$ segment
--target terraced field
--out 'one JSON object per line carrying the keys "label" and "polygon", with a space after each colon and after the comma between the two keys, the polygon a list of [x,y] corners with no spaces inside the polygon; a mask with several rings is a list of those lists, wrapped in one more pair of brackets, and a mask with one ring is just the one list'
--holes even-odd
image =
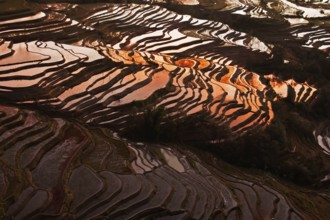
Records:
{"label": "terraced field", "polygon": [[0,216],[4,219],[311,219],[329,219],[330,197],[329,70],[329,2],[251,1],[125,1],[90,2],[81,0],[61,2],[39,0],[31,1],[0,1]]}
{"label": "terraced field", "polygon": [[[215,159],[207,163],[199,156],[183,146],[134,143],[120,140],[107,128],[83,127],[80,123],[67,121],[60,118],[51,118],[31,110],[27,110],[1,105],[1,168],[1,196],[8,199],[2,204],[6,210],[4,218],[27,219],[92,219],[96,218],[119,219],[273,219],[324,219],[317,211],[326,209],[329,198],[326,194],[316,193],[314,196],[310,190],[302,189],[297,192],[293,186],[286,186],[267,176],[253,175],[240,171]],[[303,210],[305,204],[296,204],[294,199],[307,199],[309,195],[320,203],[318,210]],[[312,202],[306,200],[307,205]]]}

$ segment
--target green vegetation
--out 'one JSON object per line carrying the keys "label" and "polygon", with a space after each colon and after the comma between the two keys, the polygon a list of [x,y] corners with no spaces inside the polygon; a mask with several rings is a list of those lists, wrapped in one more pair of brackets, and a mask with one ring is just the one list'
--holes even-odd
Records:
{"label": "green vegetation", "polygon": [[[164,109],[152,107],[146,107],[142,114],[135,114],[131,116],[133,121],[134,121],[123,135],[127,136],[133,140],[153,142],[157,141],[170,142],[177,142],[194,144],[199,143],[204,143],[210,140],[221,140],[230,136],[230,131],[227,125],[219,126],[206,114],[198,114],[190,116],[187,116],[182,113],[174,116],[169,116]],[[135,110],[139,112],[141,111]]]}
{"label": "green vegetation", "polygon": [[313,113],[311,107],[304,105],[295,105],[288,99],[275,104],[274,108],[277,116],[273,122],[265,129],[261,129],[247,133],[239,138],[233,139],[228,139],[224,142],[220,144],[209,146],[218,156],[227,161],[234,164],[245,167],[257,168],[271,172],[286,179],[298,184],[312,186],[319,186],[320,181],[327,173],[330,167],[328,160],[314,141],[313,132],[315,128]]}
{"label": "green vegetation", "polygon": [[[327,107],[318,107],[322,104],[317,102],[312,105],[294,103],[294,97],[289,95],[288,98],[274,103],[273,108],[275,112],[276,118],[268,127],[250,131],[240,136],[233,135],[227,125],[219,126],[206,113],[189,116],[182,114],[178,114],[174,116],[170,116],[164,109],[141,104],[139,108],[135,107],[135,114],[131,115],[133,122],[123,135],[135,141],[183,143],[212,152],[222,159],[233,164],[245,167],[255,168],[268,171],[300,185],[311,186],[320,186],[320,179],[322,179],[330,168],[330,164],[325,156],[321,151],[314,139],[313,132],[315,129],[315,122],[320,120],[319,115],[326,115]],[[320,92],[321,100],[326,99],[327,104],[330,96],[324,95],[329,91],[325,89]]]}

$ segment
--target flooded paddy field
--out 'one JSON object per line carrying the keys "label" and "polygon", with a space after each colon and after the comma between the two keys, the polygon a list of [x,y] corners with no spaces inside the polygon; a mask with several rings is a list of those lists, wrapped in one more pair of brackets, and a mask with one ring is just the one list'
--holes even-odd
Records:
{"label": "flooded paddy field", "polygon": [[327,0],[318,1],[260,0],[242,1],[238,0],[124,1],[53,0],[15,1],[1,0],[0,5],[0,215],[3,219],[272,219],[330,219],[330,74],[330,6]]}

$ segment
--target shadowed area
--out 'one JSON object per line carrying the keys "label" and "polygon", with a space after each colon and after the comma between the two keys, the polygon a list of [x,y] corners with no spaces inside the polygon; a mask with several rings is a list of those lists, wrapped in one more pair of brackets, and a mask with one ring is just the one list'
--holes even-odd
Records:
{"label": "shadowed area", "polygon": [[0,216],[6,219],[287,219],[329,219],[330,198],[329,189],[330,176],[329,91],[329,8],[326,0],[313,2],[280,0],[266,1],[215,0],[149,1],[46,1],[40,0],[30,1],[0,1]]}
{"label": "shadowed area", "polygon": [[[230,166],[209,155],[199,156],[194,152],[183,146],[133,143],[121,140],[108,129],[83,126],[76,122],[71,122],[58,118],[51,118],[34,111],[1,105],[0,130],[5,131],[1,136],[1,198],[8,198],[3,205],[7,210],[5,216],[12,216],[16,219],[25,219],[44,218],[65,219],[69,218],[80,219],[104,218],[115,219],[220,219],[234,219],[243,217],[243,219],[308,219],[310,215],[315,215],[312,219],[318,219],[318,213],[303,210],[306,204],[295,203],[297,199],[304,198],[313,193],[308,202],[316,205],[317,210],[323,210],[330,199],[321,191],[313,191],[301,189],[297,195],[294,187],[276,181],[269,176],[263,177],[259,174],[252,175]],[[207,158],[208,163],[203,162]]]}

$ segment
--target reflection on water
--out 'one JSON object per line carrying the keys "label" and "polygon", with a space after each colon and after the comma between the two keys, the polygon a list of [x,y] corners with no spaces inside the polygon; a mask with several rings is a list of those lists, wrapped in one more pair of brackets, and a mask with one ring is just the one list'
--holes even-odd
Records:
{"label": "reflection on water", "polygon": [[322,122],[324,123],[321,123],[317,129],[317,130],[314,131],[313,134],[318,144],[323,150],[326,154],[330,155],[330,127],[328,123],[326,122]]}
{"label": "reflection on water", "polygon": [[170,150],[165,148],[161,148],[160,151],[164,157],[165,160],[167,164],[168,165],[172,168],[178,172],[185,172],[185,168],[184,167],[179,160],[179,158]]}
{"label": "reflection on water", "polygon": [[[318,88],[308,83],[298,83],[293,79],[281,80],[277,72],[271,75],[251,71],[255,65],[269,65],[277,55],[275,49],[294,41],[292,48],[309,47],[328,52],[328,26],[314,26],[310,22],[325,22],[329,9],[321,11],[313,2],[303,5],[286,1],[276,1],[266,4],[259,1],[214,0],[170,1],[181,6],[164,6],[165,1],[149,1],[150,4],[51,4],[25,3],[34,10],[27,9],[20,0],[0,2],[0,15],[0,99],[16,107],[0,105],[0,204],[5,204],[0,213],[18,219],[42,218],[109,219],[279,219],[328,219],[328,192],[321,189],[303,189],[274,179],[267,173],[239,169],[224,163],[210,154],[192,148],[166,143],[134,143],[113,134],[110,128],[120,134],[130,131],[139,134],[148,128],[155,137],[161,126],[177,129],[186,121],[193,120],[191,139],[223,146],[227,139],[204,135],[222,128],[232,131],[228,139],[238,139],[247,133],[270,127],[277,116],[275,103],[281,99],[290,100],[290,105],[311,103],[317,99]],[[295,171],[293,177],[302,178],[313,169],[305,168],[299,153],[300,145],[313,146],[307,138],[287,135],[294,146],[292,161],[279,161]],[[324,154],[330,154],[329,126],[325,123],[314,130],[315,140]],[[245,148],[244,150],[258,159],[269,160],[274,158],[258,158],[258,153],[272,148],[259,143],[263,150]],[[298,61],[283,52],[277,63],[289,65]],[[263,139],[271,138],[275,144],[282,144],[277,136],[279,132],[275,130]],[[329,181],[329,174],[322,174],[324,184]],[[316,160],[314,167],[323,167]],[[242,18],[250,19],[243,25]],[[285,127],[283,133],[291,131]]]}
{"label": "reflection on water", "polygon": [[[234,132],[243,132],[258,126],[265,126],[273,120],[273,115],[271,102],[276,100],[267,95],[267,91],[272,90],[281,98],[287,98],[289,89],[293,91],[294,102],[310,102],[317,90],[306,83],[302,84],[297,83],[293,80],[281,81],[274,75],[261,76],[238,67],[225,65],[199,58],[177,59],[173,56],[163,54],[122,50],[117,50],[107,47],[99,46],[95,49],[52,42],[33,41],[26,43],[10,44],[3,42],[2,46],[8,46],[13,53],[0,61],[1,67],[0,71],[2,80],[0,84],[4,89],[12,89],[15,100],[15,90],[33,87],[37,93],[28,98],[28,94],[16,102],[23,103],[38,103],[47,106],[52,106],[56,109],[78,113],[84,113],[107,110],[109,111],[100,118],[87,119],[102,124],[111,122],[111,114],[117,114],[117,119],[131,113],[116,112],[115,108],[131,105],[138,101],[153,102],[157,107],[166,110],[167,114],[176,117],[183,113],[189,116],[207,112],[213,117],[215,122],[219,124],[227,123]],[[46,94],[42,91],[49,91],[46,99],[37,94]],[[129,123],[126,119],[119,123],[124,126]],[[100,65],[96,61],[102,62],[107,61],[107,65]],[[265,79],[270,79],[270,84],[265,83]],[[12,95],[6,94],[7,99]]]}
{"label": "reflection on water", "polygon": [[[8,207],[5,216],[25,219],[29,217],[51,216],[61,218],[70,214],[79,219],[87,217],[108,217],[112,219],[133,218],[147,217],[150,210],[155,218],[159,215],[173,218],[173,213],[180,213],[183,209],[187,215],[195,219],[208,219],[217,216],[227,219],[231,216],[236,216],[240,215],[263,219],[271,218],[288,219],[308,219],[311,214],[319,214],[313,210],[305,210],[303,204],[297,204],[293,201],[309,198],[317,210],[326,209],[326,199],[322,196],[322,191],[314,190],[317,194],[311,195],[311,190],[302,189],[296,190],[296,186],[286,185],[266,175],[252,174],[248,171],[242,171],[222,162],[208,154],[200,154],[195,151],[184,146],[154,144],[131,143],[114,136],[108,129],[100,128],[84,127],[78,123],[56,118],[52,118],[33,111],[21,109],[0,105],[0,131],[7,127],[7,133],[0,138],[1,147],[4,152],[1,156],[1,162],[7,164],[0,167],[0,194],[5,198],[12,197],[15,191],[16,198],[7,202]],[[23,180],[8,185],[7,179],[16,180],[23,177]],[[17,172],[11,174],[5,171],[14,167]],[[25,182],[25,177],[30,177],[29,182]],[[164,213],[157,210],[164,210]]]}

